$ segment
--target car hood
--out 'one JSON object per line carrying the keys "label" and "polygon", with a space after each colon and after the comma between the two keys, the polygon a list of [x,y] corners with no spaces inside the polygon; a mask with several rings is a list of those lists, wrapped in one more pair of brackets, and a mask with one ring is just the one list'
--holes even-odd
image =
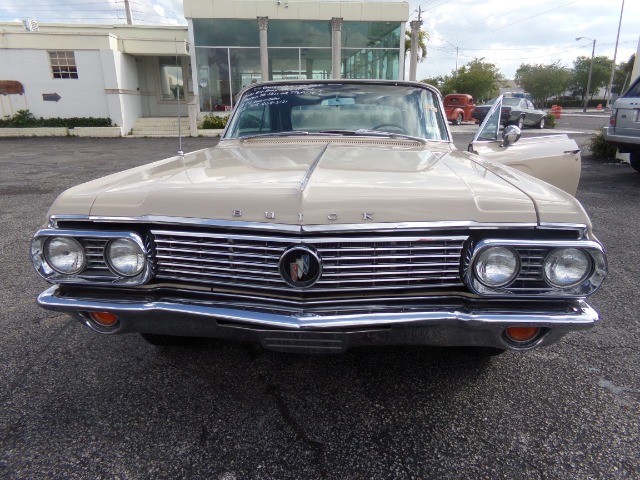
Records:
{"label": "car hood", "polygon": [[272,140],[224,141],[219,146],[168,159],[105,177],[70,189],[59,197],[50,210],[49,215],[77,215],[136,218],[154,216],[303,225],[405,222],[469,222],[492,223],[586,222],[586,216],[575,199],[562,191],[495,163],[480,160],[477,156],[453,150],[451,145],[443,142],[417,146],[412,142],[302,141],[288,139],[282,143]]}

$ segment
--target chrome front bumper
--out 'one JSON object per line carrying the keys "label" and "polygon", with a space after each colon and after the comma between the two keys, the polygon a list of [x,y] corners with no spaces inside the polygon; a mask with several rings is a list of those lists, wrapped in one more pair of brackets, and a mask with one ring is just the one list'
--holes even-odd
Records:
{"label": "chrome front bumper", "polygon": [[[117,299],[95,296],[70,297],[63,294],[61,288],[56,285],[43,292],[38,298],[38,305],[48,310],[70,314],[95,331],[108,334],[139,332],[180,336],[217,338],[256,342],[269,349],[283,351],[326,352],[342,352],[353,346],[384,345],[483,346],[517,350],[525,350],[554,343],[568,332],[590,328],[599,321],[598,314],[583,300],[553,304],[544,308],[535,309],[535,302],[527,302],[522,309],[501,308],[494,303],[491,307],[465,306],[461,308],[431,308],[426,305],[401,312],[387,311],[331,315],[269,313],[176,299],[171,301],[152,301]],[[541,327],[541,335],[526,344],[514,344],[504,336],[505,327]],[[102,327],[90,318],[89,312],[109,312],[118,316],[118,323],[113,327]]]}

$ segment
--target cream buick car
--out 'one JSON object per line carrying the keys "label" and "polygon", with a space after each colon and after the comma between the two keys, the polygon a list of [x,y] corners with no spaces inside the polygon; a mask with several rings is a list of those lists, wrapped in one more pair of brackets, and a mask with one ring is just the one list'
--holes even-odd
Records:
{"label": "cream buick car", "polygon": [[585,301],[604,281],[608,266],[603,248],[594,235],[588,216],[575,197],[582,161],[576,143],[564,134],[520,139],[518,127],[510,126],[498,137],[502,101],[498,98],[466,152],[455,149],[439,93],[431,86],[415,82],[338,80],[256,83],[243,90],[218,145],[81,184],[61,194],[48,212],[47,225],[35,234],[30,252],[36,271],[53,285],[37,298],[41,308],[70,314],[95,332],[109,334],[136,332],[153,345],[174,345],[197,336],[256,342],[268,349],[289,352],[342,352],[351,347],[377,345],[417,345],[458,346],[485,356],[511,350],[524,351],[553,343],[570,331],[586,329],[598,323],[598,315]]}

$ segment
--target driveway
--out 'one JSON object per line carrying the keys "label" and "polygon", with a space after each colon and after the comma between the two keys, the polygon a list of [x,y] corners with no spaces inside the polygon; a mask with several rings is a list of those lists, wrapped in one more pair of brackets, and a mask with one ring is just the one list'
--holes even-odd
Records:
{"label": "driveway", "polygon": [[[640,478],[640,298],[637,285],[640,274],[639,230],[640,176],[628,165],[585,158],[578,197],[592,217],[596,233],[608,250],[611,274],[591,303],[601,313],[602,323],[590,331],[572,334],[551,347],[526,353],[510,353],[482,362],[455,349],[407,348],[358,349],[337,356],[306,356],[267,352],[253,345],[204,340],[192,348],[157,349],[135,335],[99,336],[68,317],[39,309],[34,297],[47,286],[34,272],[28,257],[30,237],[43,222],[48,205],[67,187],[115,171],[172,155],[177,151],[177,139],[59,139],[0,139],[0,212],[3,228],[0,243],[0,373],[0,479],[99,479],[194,478],[231,480],[245,478],[434,478],[455,479]],[[185,139],[184,151],[207,147],[212,139]]]}

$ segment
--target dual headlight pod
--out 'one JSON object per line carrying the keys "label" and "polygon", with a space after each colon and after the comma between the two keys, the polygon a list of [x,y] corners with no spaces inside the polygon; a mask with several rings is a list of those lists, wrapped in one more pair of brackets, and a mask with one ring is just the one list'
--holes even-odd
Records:
{"label": "dual headlight pod", "polygon": [[61,231],[48,230],[38,232],[32,243],[32,260],[37,271],[45,278],[57,282],[90,280],[125,284],[142,283],[147,275],[149,267],[142,241],[136,234],[125,232],[120,233],[108,232],[74,232],[68,235],[60,235]]}
{"label": "dual headlight pod", "polygon": [[607,272],[606,260],[601,246],[597,242],[585,241],[578,242],[570,241],[549,243],[532,241],[494,240],[487,240],[479,243],[472,258],[470,271],[467,277],[471,288],[481,294],[503,294],[507,293],[586,296],[594,292],[602,284]]}

